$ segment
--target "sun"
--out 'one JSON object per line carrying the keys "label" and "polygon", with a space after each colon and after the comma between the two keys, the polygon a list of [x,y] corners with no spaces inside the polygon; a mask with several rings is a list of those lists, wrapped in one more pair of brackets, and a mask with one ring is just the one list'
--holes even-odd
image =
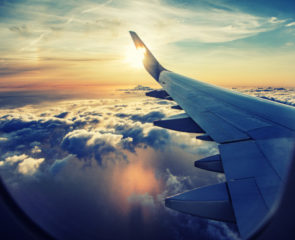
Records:
{"label": "sun", "polygon": [[139,47],[135,48],[132,46],[127,49],[125,55],[125,62],[129,63],[132,67],[137,68],[141,68],[143,65],[143,61],[146,54],[146,48],[142,47]]}

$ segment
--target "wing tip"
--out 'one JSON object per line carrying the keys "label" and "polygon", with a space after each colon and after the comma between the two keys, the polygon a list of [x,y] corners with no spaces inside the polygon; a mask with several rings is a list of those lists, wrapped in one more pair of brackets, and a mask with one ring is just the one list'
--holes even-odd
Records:
{"label": "wing tip", "polygon": [[166,70],[157,60],[143,42],[137,34],[137,33],[133,31],[129,31],[129,32],[134,43],[136,48],[145,48],[146,52],[143,62],[145,68],[156,81],[159,81],[159,77],[160,73],[164,70]]}

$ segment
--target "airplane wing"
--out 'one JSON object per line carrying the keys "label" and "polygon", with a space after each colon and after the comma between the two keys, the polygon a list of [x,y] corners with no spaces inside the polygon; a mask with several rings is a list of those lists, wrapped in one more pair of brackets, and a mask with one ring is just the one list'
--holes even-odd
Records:
{"label": "airplane wing", "polygon": [[[196,161],[195,166],[209,171],[224,172],[226,178],[226,182],[199,188],[167,198],[165,202],[166,206],[184,213],[221,221],[236,222],[242,239],[247,239],[253,237],[273,236],[273,222],[280,220],[279,222],[286,221],[285,214],[280,214],[286,205],[282,205],[283,201],[291,202],[292,194],[287,197],[287,192],[291,192],[292,184],[290,170],[295,171],[295,166],[292,162],[295,143],[295,108],[271,101],[250,96],[227,89],[208,84],[204,82],[188,78],[165,69],[156,59],[135,32],[129,32],[137,48],[144,49],[143,64],[152,77],[162,86],[163,91],[152,91],[146,95],[172,100],[178,104],[175,108],[184,110],[186,113],[155,121],[154,125],[164,128],[187,132],[204,133],[196,138],[206,141],[216,141],[219,145],[219,154]],[[295,211],[290,207],[289,212]]]}

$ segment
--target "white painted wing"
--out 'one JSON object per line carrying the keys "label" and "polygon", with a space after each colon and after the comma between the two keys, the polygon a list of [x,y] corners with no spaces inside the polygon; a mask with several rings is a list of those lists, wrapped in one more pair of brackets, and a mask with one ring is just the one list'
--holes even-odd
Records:
{"label": "white painted wing", "polygon": [[214,156],[195,162],[196,166],[209,170],[224,171],[226,178],[226,182],[221,184],[192,190],[166,199],[166,206],[186,213],[218,220],[236,222],[242,238],[246,239],[252,236],[262,235],[266,225],[280,209],[280,201],[283,195],[292,158],[295,144],[295,108],[290,106],[246,95],[182,76],[169,71],[162,67],[140,39],[135,32],[130,32],[137,48],[142,47],[146,48],[145,55],[143,62],[146,69],[163,88],[170,97],[186,112],[183,116],[179,115],[155,122],[155,125],[181,131],[181,130],[191,132],[205,132],[209,138],[219,143],[220,155]]}

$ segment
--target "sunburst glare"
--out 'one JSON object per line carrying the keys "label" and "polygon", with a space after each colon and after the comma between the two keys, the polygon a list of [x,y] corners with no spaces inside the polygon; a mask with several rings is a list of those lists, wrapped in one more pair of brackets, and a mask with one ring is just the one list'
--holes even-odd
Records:
{"label": "sunburst glare", "polygon": [[140,68],[144,65],[142,63],[144,59],[146,53],[146,49],[143,47],[139,47],[135,48],[132,46],[127,49],[125,55],[125,62],[129,63],[132,67],[136,68]]}

